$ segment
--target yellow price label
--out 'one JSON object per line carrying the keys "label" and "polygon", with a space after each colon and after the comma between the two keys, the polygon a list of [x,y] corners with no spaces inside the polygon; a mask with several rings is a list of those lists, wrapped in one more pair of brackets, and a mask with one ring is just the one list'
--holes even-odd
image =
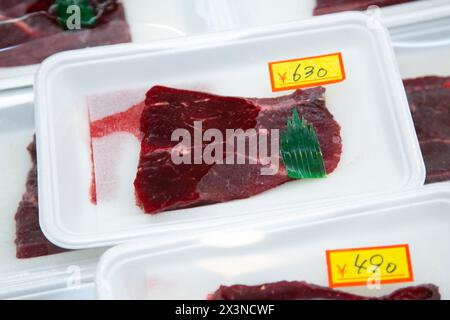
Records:
{"label": "yellow price label", "polygon": [[332,53],[332,54],[273,62],[269,62],[269,68],[272,90],[273,91],[280,91],[328,84],[340,82],[346,79],[343,61],[341,53]]}
{"label": "yellow price label", "polygon": [[326,251],[329,285],[331,287],[356,286],[368,285],[376,283],[384,283],[409,282],[413,281],[413,276],[409,248],[407,244],[398,245],[360,248],[332,250]]}

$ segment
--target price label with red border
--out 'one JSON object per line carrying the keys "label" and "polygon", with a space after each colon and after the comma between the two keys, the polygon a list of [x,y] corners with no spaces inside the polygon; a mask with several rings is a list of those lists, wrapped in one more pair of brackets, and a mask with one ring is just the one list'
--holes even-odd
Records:
{"label": "price label with red border", "polygon": [[373,247],[358,248],[331,250],[326,251],[329,283],[329,287],[358,286],[364,286],[374,281],[381,283],[409,282],[413,281],[413,275],[409,247],[407,244]]}
{"label": "price label with red border", "polygon": [[279,91],[316,86],[340,82],[346,79],[346,77],[342,55],[339,51],[339,53],[335,53],[317,56],[279,61],[269,63],[269,68],[272,91]]}

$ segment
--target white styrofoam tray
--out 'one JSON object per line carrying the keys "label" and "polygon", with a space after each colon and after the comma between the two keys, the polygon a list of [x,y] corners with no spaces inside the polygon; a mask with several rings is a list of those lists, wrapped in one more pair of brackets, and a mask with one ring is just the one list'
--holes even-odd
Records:
{"label": "white styrofoam tray", "polygon": [[208,234],[192,239],[155,246],[149,241],[142,240],[117,246],[107,251],[101,258],[97,268],[96,281],[97,297],[101,299],[204,299],[221,285],[247,284],[254,285],[285,280],[292,281],[304,281],[324,286],[328,285],[325,250],[405,244],[409,245],[415,282],[382,285],[379,290],[369,290],[366,286],[342,288],[346,291],[367,296],[379,296],[405,286],[432,283],[438,286],[443,299],[450,299],[450,279],[447,275],[450,264],[450,260],[446,254],[450,249],[450,190],[447,185],[437,184],[416,191],[400,193],[369,204],[343,206],[339,210],[331,209],[321,212],[320,218],[303,219],[292,217],[269,224],[261,222],[232,231]]}
{"label": "white styrofoam tray", "polygon": [[420,20],[414,15],[404,16],[401,20],[403,24],[398,24],[390,28],[396,55],[401,75],[403,79],[408,79],[427,76],[437,76],[450,77],[450,1],[447,5],[439,10],[433,9],[421,13]]}
{"label": "white styrofoam tray", "polygon": [[[36,116],[39,172],[40,220],[46,236],[60,246],[71,248],[84,248],[114,244],[139,236],[169,233],[176,230],[198,230],[256,216],[281,214],[282,207],[297,206],[305,215],[309,206],[321,205],[327,201],[339,201],[398,191],[423,185],[425,171],[406,99],[387,32],[381,25],[370,29],[365,15],[357,13],[345,13],[316,18],[303,22],[159,42],[152,45],[127,45],[61,53],[47,60],[42,66],[36,80]],[[272,96],[267,68],[269,61],[311,56],[338,51],[342,52],[348,80],[338,84],[327,86],[327,105],[341,126],[344,149],[341,161],[336,171],[324,180],[292,182],[249,199],[202,207],[168,212],[153,216],[142,214],[132,200],[128,210],[99,211],[88,199],[91,176],[90,149],[86,97],[91,93],[147,87],[160,84],[186,88],[207,87],[210,92],[227,95],[264,97]],[[130,165],[130,172],[135,173],[135,169]]]}

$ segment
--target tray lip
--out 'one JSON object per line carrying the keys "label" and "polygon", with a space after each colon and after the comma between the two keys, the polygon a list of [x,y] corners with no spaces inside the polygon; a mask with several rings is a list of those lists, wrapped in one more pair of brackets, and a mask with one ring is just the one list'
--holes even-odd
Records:
{"label": "tray lip", "polygon": [[29,105],[32,109],[34,102],[34,96],[32,87],[22,87],[4,91],[0,91],[0,110],[9,109],[14,109],[20,107],[24,105]]}
{"label": "tray lip", "polygon": [[[313,30],[336,25],[353,25],[373,35],[379,43],[378,50],[385,63],[389,63],[388,73],[391,80],[388,93],[393,101],[402,107],[394,110],[397,124],[401,125],[399,132],[408,153],[407,161],[410,168],[410,173],[404,185],[405,189],[423,185],[425,178],[425,167],[415,132],[413,123],[400,75],[387,29],[380,23],[379,28],[367,28],[367,14],[353,12],[348,12],[317,17],[301,21],[269,26],[263,26],[246,29],[228,31],[182,38],[171,39],[142,45],[126,44],[63,52],[46,59],[40,67],[36,77],[35,87],[37,152],[38,156],[38,178],[41,186],[39,190],[39,198],[46,200],[40,202],[40,222],[43,232],[50,241],[61,247],[72,249],[82,249],[114,245],[133,238],[163,233],[150,228],[136,230],[119,232],[115,234],[109,233],[100,237],[93,234],[71,234],[58,225],[56,208],[53,203],[52,196],[55,185],[53,180],[55,169],[51,160],[49,126],[46,115],[46,111],[49,106],[47,102],[47,93],[46,80],[54,73],[63,69],[66,63],[81,63],[87,61],[91,62],[100,59],[126,56],[131,59],[136,55],[149,54],[161,51],[165,52],[175,48],[191,48],[202,49],[204,45],[208,48],[215,45],[226,44],[233,41],[257,40],[262,37],[268,37],[282,33],[296,32],[302,28]],[[333,199],[339,203],[351,197]],[[192,223],[185,223],[184,228],[189,228]],[[241,220],[234,218],[234,222]]]}
{"label": "tray lip", "polygon": [[1,273],[0,276],[0,299],[17,299],[21,297],[31,296],[37,294],[65,288],[70,289],[67,282],[71,280],[71,274],[66,270],[75,265],[79,268],[81,276],[80,279],[80,287],[94,282],[94,277],[97,263],[100,258],[93,258],[91,259],[86,259],[74,262],[62,263],[49,267],[45,267],[35,268],[30,271]]}
{"label": "tray lip", "polygon": [[[269,223],[262,222],[255,226],[250,227],[260,228],[259,231],[266,233],[272,233],[281,232],[292,229],[303,228],[320,223],[331,223],[339,220],[376,215],[380,212],[386,212],[389,214],[395,214],[390,211],[406,206],[414,206],[432,203],[447,202],[450,208],[450,185],[446,183],[436,183],[412,190],[397,193],[387,197],[379,198],[375,198],[368,202],[350,203],[338,209],[337,211],[330,208],[321,212],[322,219],[306,219],[295,216],[291,216],[285,219],[277,220],[275,228],[273,221]],[[142,256],[154,256],[170,252],[202,247],[206,243],[201,241],[201,236],[197,235],[181,240],[176,240],[168,241],[163,244],[155,244],[151,241],[144,239],[132,241],[115,246],[107,250],[101,257],[97,265],[95,278],[97,298],[101,300],[106,299],[114,299],[109,284],[110,275],[114,273],[114,269],[124,263],[130,258],[137,259]],[[249,225],[243,225],[236,231],[245,231]],[[426,218],[427,211],[422,213]],[[237,230],[227,230],[232,232]]]}
{"label": "tray lip", "polygon": [[[439,21],[446,19],[446,22],[450,17],[450,3],[446,0],[431,0],[429,1],[420,1],[409,4],[411,7],[417,9],[403,12],[395,12],[382,18],[385,25],[389,28],[394,48],[403,48],[415,50],[416,49],[437,47],[450,45],[450,40],[445,38],[441,38],[437,40],[430,41],[426,40],[414,41],[413,42],[402,40],[402,37],[407,36],[413,36],[417,34],[417,30],[410,30],[411,27],[416,27],[424,23],[428,24],[424,27],[419,28],[421,31],[431,29],[436,26],[439,26]],[[390,12],[388,9],[386,13]]]}
{"label": "tray lip", "polygon": [[421,1],[401,4],[397,6],[382,8],[382,20],[388,29],[409,25],[413,25],[419,23],[450,16],[450,3],[446,0],[428,0],[426,1]]}
{"label": "tray lip", "polygon": [[23,88],[29,88],[33,86],[34,76],[37,70],[39,65],[33,63],[33,65],[18,67],[10,67],[0,68],[1,69],[9,69],[9,68],[13,69],[22,68],[23,71],[18,74],[10,76],[6,76],[0,79],[0,92]]}

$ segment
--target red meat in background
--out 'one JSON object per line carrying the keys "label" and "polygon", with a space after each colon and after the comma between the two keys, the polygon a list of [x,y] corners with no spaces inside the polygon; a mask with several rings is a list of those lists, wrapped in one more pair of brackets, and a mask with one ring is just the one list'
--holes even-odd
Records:
{"label": "red meat in background", "polygon": [[39,63],[52,54],[63,51],[103,45],[107,45],[130,42],[131,38],[128,25],[125,19],[124,7],[114,1],[109,1],[113,4],[100,17],[98,22],[94,27],[71,31],[65,30],[56,22],[56,18],[47,11],[54,1],[24,1],[2,0],[0,7],[0,67],[9,67],[30,65]]}
{"label": "red meat in background", "polygon": [[410,107],[426,168],[426,183],[430,183],[450,180],[450,77],[443,77],[429,76],[420,78],[404,80],[405,89],[407,94]]}
{"label": "red meat in background", "polygon": [[49,255],[66,251],[66,250],[58,247],[48,241],[42,232],[39,223],[38,205],[37,172],[36,149],[35,140],[27,148],[33,164],[28,174],[26,185],[26,190],[19,205],[15,215],[16,227],[16,238],[15,242],[16,246],[16,256],[20,259]]}

